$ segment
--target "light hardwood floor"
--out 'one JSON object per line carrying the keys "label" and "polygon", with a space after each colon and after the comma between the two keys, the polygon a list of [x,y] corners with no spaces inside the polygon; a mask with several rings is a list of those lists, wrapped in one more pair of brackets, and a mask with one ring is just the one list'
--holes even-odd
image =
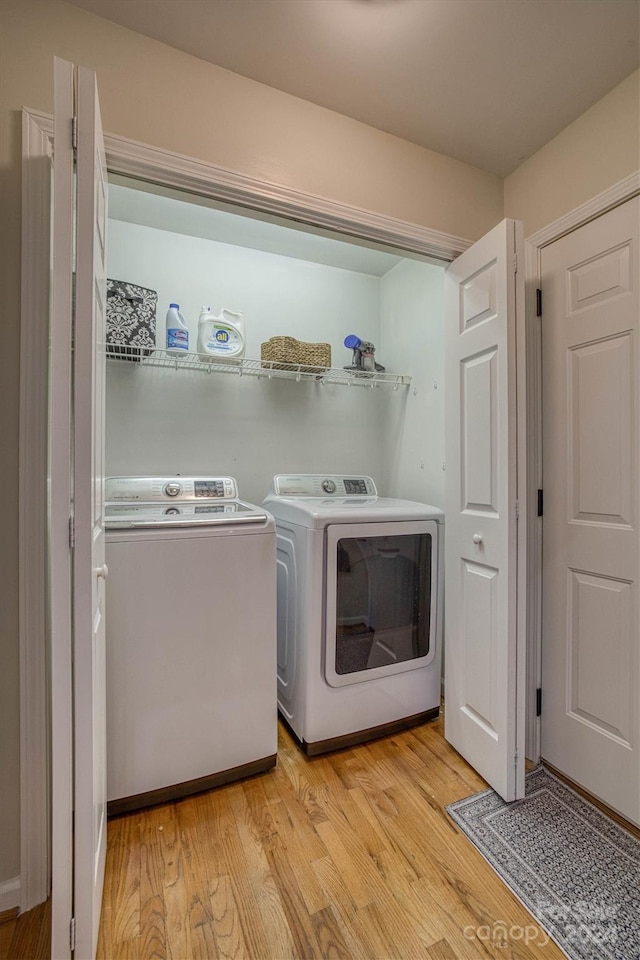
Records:
{"label": "light hardwood floor", "polygon": [[5,914],[0,914],[0,960],[48,960],[51,955],[51,902],[49,900],[33,909],[18,916],[14,916],[12,911]]}
{"label": "light hardwood floor", "polygon": [[[246,958],[253,960],[295,960],[322,958],[425,960],[473,960],[478,957],[561,959],[562,952],[542,935],[537,939],[532,918],[445,813],[444,805],[485,788],[484,782],[443,739],[440,720],[397,735],[314,759],[305,758],[284,727],[280,729],[277,767],[269,773],[181,801],[109,821],[106,875],[98,958],[172,959]],[[507,943],[493,941],[493,924],[500,921],[512,930]]]}

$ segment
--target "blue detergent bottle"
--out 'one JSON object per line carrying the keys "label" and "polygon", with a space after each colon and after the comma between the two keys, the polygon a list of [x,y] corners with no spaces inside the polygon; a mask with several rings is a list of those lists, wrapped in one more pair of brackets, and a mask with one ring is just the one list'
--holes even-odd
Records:
{"label": "blue detergent bottle", "polygon": [[170,303],[166,318],[166,353],[175,356],[185,356],[189,351],[189,332],[187,323],[179,310],[179,304],[175,303]]}

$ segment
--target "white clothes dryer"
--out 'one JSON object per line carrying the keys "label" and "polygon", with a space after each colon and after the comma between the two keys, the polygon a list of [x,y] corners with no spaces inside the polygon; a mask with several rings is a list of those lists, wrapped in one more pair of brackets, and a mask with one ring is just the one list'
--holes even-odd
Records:
{"label": "white clothes dryer", "polygon": [[115,477],[105,480],[106,561],[109,569],[106,597],[107,781],[108,813],[114,814],[180,797],[269,769],[277,762],[275,524],[267,510],[239,500],[235,480],[227,477],[173,477]]}
{"label": "white clothes dryer", "polygon": [[308,755],[362,742],[437,717],[440,704],[440,670],[442,641],[444,514],[438,508],[417,502],[380,497],[370,477],[303,475],[277,475],[264,503],[275,518],[277,533],[278,710]]}

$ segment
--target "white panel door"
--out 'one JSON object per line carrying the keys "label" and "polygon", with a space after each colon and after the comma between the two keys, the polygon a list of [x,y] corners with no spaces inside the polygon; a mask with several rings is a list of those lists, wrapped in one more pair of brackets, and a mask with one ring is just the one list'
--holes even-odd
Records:
{"label": "white panel door", "polygon": [[542,702],[541,735],[542,757],[633,822],[640,824],[640,624],[638,610],[638,579],[640,563],[640,414],[638,376],[640,360],[639,241],[640,199],[635,198],[544,248],[540,256],[543,297],[543,465],[544,487],[543,549]]}
{"label": "white panel door", "polygon": [[518,631],[517,452],[516,307],[522,304],[523,285],[516,264],[522,262],[521,224],[506,219],[452,263],[445,272],[446,364],[445,623],[445,736],[506,801],[516,799],[524,794],[524,633]]}
{"label": "white panel door", "polygon": [[[104,432],[104,322],[106,291],[106,169],[94,72],[80,68],[75,83],[73,64],[54,59],[54,165],[50,399],[50,557],[52,762],[52,955],[61,958],[71,956],[70,925],[72,910],[75,916],[76,955],[83,958],[95,957],[100,914],[106,845],[106,793],[104,627],[104,552],[102,495]],[[73,119],[77,118],[78,144],[74,170]],[[75,303],[72,295],[75,254]]]}
{"label": "white panel door", "polygon": [[73,899],[73,748],[72,725],[72,557],[69,534],[69,520],[71,513],[71,375],[74,226],[74,155],[72,141],[72,121],[74,114],[74,73],[72,65],[56,58],[54,62],[54,124],[52,266],[49,377],[49,569],[51,660],[51,857],[52,957],[62,960],[70,956],[70,927]]}
{"label": "white panel door", "polygon": [[75,798],[74,908],[76,920],[76,955],[83,958],[95,957],[101,906],[106,845],[106,729],[104,601],[105,579],[103,480],[106,273],[107,175],[95,73],[80,66],[77,73],[77,114],[78,120],[76,224],[76,287],[74,325],[73,415],[75,544],[73,565],[74,615],[74,752]]}

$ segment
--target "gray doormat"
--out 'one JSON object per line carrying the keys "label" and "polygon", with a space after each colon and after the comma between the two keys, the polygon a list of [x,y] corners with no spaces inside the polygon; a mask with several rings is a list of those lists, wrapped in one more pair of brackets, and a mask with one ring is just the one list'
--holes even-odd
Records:
{"label": "gray doormat", "polygon": [[640,841],[540,766],[526,776],[526,798],[506,804],[492,789],[449,805],[446,810],[516,896],[535,918],[542,930],[538,932],[509,928],[508,921],[469,934],[505,946],[512,940],[529,938],[529,943],[542,944],[545,930],[571,960],[640,960]]}

